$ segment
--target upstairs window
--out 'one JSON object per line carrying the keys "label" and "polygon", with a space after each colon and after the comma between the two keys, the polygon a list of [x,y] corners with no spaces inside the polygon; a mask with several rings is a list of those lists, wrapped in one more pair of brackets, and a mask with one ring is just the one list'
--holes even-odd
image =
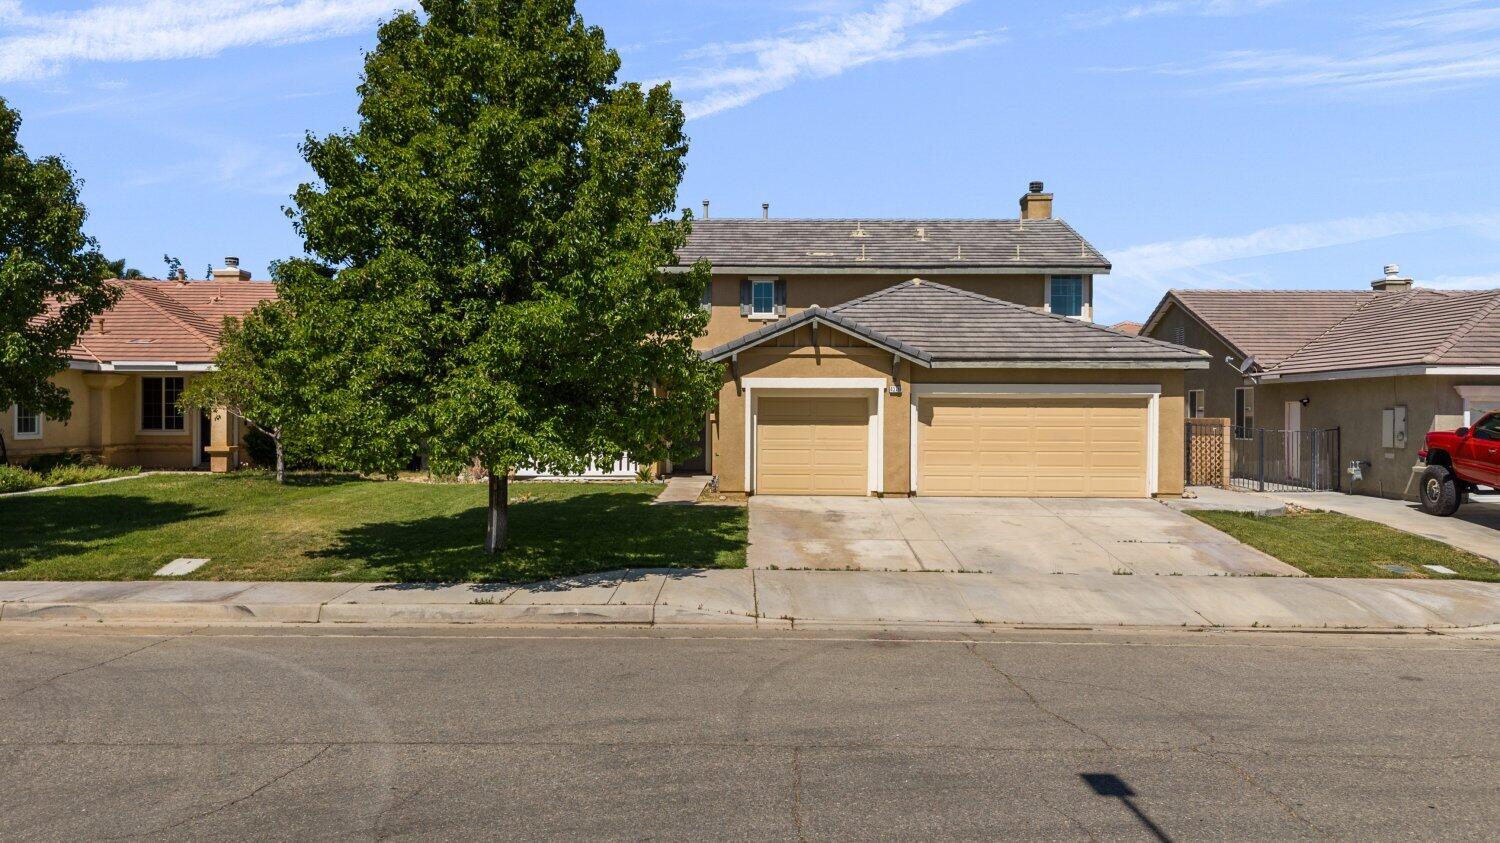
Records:
{"label": "upstairs window", "polygon": [[1083,278],[1079,276],[1052,276],[1049,280],[1048,288],[1049,308],[1052,313],[1072,317],[1082,316],[1084,300]]}
{"label": "upstairs window", "polygon": [[775,316],[775,282],[771,280],[755,280],[752,286],[752,315],[759,316]]}
{"label": "upstairs window", "polygon": [[16,439],[40,438],[42,434],[42,418],[40,413],[16,406],[14,406],[14,435]]}
{"label": "upstairs window", "polygon": [[184,388],[184,379],[180,377],[142,377],[141,429],[145,431],[185,431],[185,417],[177,405],[177,401]]}

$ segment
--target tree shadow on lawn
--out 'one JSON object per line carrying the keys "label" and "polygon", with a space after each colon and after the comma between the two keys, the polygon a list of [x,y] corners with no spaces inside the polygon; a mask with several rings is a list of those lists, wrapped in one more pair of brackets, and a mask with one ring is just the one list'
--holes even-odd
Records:
{"label": "tree shadow on lawn", "polygon": [[743,567],[746,517],[743,509],[719,507],[683,508],[650,506],[651,495],[622,492],[598,492],[561,498],[513,502],[510,507],[510,540],[507,549],[493,559],[483,552],[487,509],[481,505],[453,514],[402,521],[364,524],[341,531],[335,544],[308,556],[354,563],[378,578],[406,582],[526,582],[626,568],[702,568]]}
{"label": "tree shadow on lawn", "polygon": [[184,502],[166,501],[146,496],[125,494],[98,494],[85,497],[43,493],[7,499],[0,503],[0,573],[91,551],[99,543],[137,532],[152,530],[177,522],[221,515],[222,511]]}

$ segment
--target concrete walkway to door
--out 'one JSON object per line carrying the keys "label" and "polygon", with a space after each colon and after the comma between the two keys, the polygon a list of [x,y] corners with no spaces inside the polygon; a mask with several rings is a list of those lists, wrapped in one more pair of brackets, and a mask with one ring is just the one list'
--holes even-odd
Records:
{"label": "concrete walkway to door", "polygon": [[1209,576],[1238,575],[1302,576],[1300,571],[1156,501],[1108,499],[904,498],[753,496],[750,503],[748,564],[751,568],[978,572],[1006,574],[1113,574]]}

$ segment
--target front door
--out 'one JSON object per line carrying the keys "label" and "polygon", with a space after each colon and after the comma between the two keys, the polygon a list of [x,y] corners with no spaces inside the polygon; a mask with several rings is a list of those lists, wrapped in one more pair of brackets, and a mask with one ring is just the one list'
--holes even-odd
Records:
{"label": "front door", "polygon": [[672,463],[672,472],[676,474],[699,474],[707,472],[708,429],[706,422],[700,434],[699,448],[696,454],[686,460]]}
{"label": "front door", "polygon": [[205,466],[209,465],[208,449],[211,444],[212,424],[211,414],[202,410],[198,411],[198,443],[195,458],[195,466]]}

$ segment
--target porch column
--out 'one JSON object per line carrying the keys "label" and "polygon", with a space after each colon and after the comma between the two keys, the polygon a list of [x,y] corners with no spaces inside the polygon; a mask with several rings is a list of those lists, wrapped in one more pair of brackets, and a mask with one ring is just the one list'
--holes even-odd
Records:
{"label": "porch column", "polygon": [[211,471],[217,473],[227,472],[239,467],[239,445],[231,442],[231,416],[224,407],[213,408],[210,425],[211,440],[205,449],[209,457]]}

